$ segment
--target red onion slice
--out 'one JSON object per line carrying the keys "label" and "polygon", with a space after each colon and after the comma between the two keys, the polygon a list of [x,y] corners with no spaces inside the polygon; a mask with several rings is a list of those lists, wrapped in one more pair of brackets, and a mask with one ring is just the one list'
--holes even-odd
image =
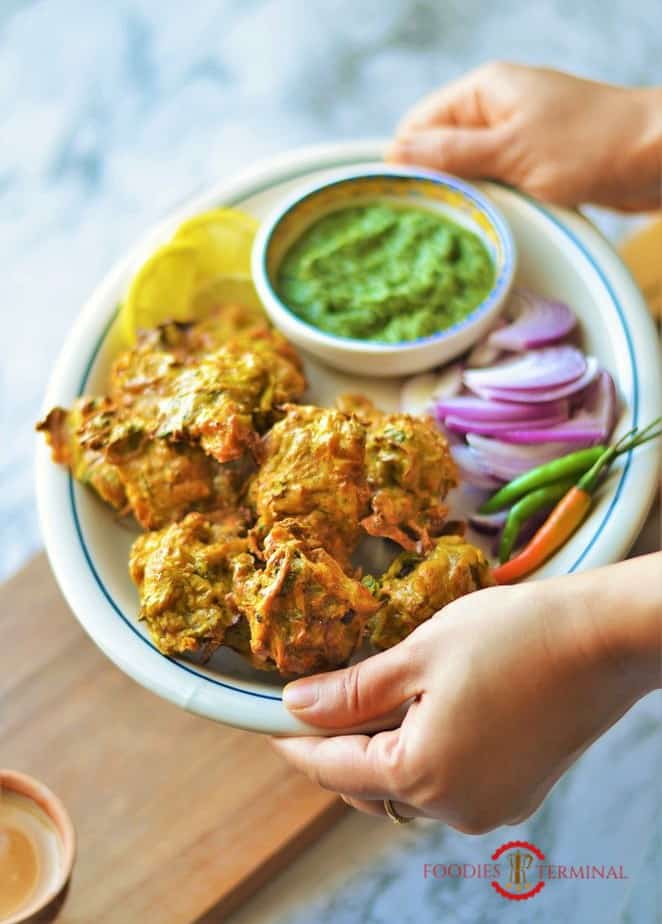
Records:
{"label": "red onion slice", "polygon": [[480,514],[476,513],[469,515],[468,520],[469,524],[478,532],[489,534],[497,534],[503,527],[507,519],[509,511],[505,510],[490,514]]}
{"label": "red onion slice", "polygon": [[[463,434],[474,433],[489,436],[500,436],[504,439],[508,439],[513,432],[523,433],[541,430],[545,433],[557,425],[561,426],[567,419],[567,410],[566,413],[559,413],[542,417],[537,417],[524,421],[481,421],[456,415],[449,415],[444,418],[444,425],[450,431]],[[511,442],[540,442],[543,440],[534,440],[518,439]],[[522,428],[515,431],[517,427]]]}
{"label": "red onion slice", "polygon": [[576,322],[575,316],[566,304],[545,298],[526,289],[515,289],[510,305],[516,318],[512,323],[490,334],[487,341],[488,345],[501,349],[519,352],[532,348],[539,348],[559,341],[572,330]]}
{"label": "red onion slice", "polygon": [[573,449],[586,448],[604,442],[604,429],[588,421],[571,420],[549,428],[512,430],[508,432],[501,432],[498,436],[507,443],[530,445],[547,443],[551,441],[562,441],[567,444],[572,444]]}
{"label": "red onion slice", "polygon": [[586,369],[586,360],[583,353],[573,346],[561,345],[526,352],[516,358],[485,369],[473,369],[465,371],[463,377],[465,385],[472,390],[482,386],[512,390],[554,388],[574,381],[582,376]]}
{"label": "red onion slice", "polygon": [[583,412],[593,414],[597,422],[603,426],[606,442],[610,439],[616,423],[618,400],[615,383],[610,373],[603,369],[591,387],[587,389],[584,397]]}
{"label": "red onion slice", "polygon": [[[551,440],[572,443],[576,446],[587,446],[608,442],[615,423],[617,399],[614,382],[609,373],[603,370],[592,384],[586,389],[580,409],[569,420],[547,428],[532,427],[530,421],[518,428],[501,434],[501,438],[508,443],[529,444],[543,443]],[[451,429],[450,418],[446,418],[446,425]]]}
{"label": "red onion slice", "polygon": [[470,448],[474,450],[477,457],[477,464],[496,477],[504,481],[509,481],[532,468],[560,457],[576,449],[577,445],[566,443],[546,443],[538,445],[517,445],[475,434],[467,434],[467,441]]}
{"label": "red onion slice", "polygon": [[536,417],[552,416],[561,414],[568,415],[568,402],[564,400],[542,404],[503,402],[492,400],[486,400],[468,395],[461,395],[435,402],[434,409],[437,417],[443,419],[450,415],[458,415],[468,420],[487,421],[506,421],[529,420]]}
{"label": "red onion slice", "polygon": [[595,357],[589,355],[586,359],[586,367],[584,372],[580,377],[569,383],[553,388],[536,389],[487,386],[480,385],[472,387],[472,391],[484,399],[506,402],[529,403],[533,404],[546,403],[567,397],[580,391],[588,386],[595,378],[600,369],[598,361]]}
{"label": "red onion slice", "polygon": [[466,483],[478,488],[492,491],[497,489],[502,485],[490,473],[482,462],[479,455],[471,447],[463,444],[451,445],[451,453],[459,471],[461,483]]}

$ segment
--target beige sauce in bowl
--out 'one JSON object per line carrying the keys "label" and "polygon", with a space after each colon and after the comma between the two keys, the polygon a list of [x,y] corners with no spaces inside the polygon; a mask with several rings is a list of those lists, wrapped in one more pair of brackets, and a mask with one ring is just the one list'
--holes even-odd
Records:
{"label": "beige sauce in bowl", "polygon": [[56,884],[63,862],[61,841],[54,824],[47,814],[31,799],[0,786],[0,923],[45,896]]}

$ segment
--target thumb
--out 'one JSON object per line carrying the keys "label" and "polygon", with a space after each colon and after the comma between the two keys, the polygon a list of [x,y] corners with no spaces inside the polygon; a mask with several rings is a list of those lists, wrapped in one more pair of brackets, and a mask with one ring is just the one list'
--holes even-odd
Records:
{"label": "thumb", "polygon": [[446,127],[417,132],[394,140],[387,151],[386,159],[390,161],[415,164],[432,168],[467,177],[499,178],[499,164],[502,158],[503,148],[503,137],[498,127],[478,128],[463,128]]}
{"label": "thumb", "polygon": [[344,669],[301,679],[288,684],[283,691],[283,700],[287,708],[304,721],[328,728],[350,727],[391,714],[410,699],[421,693],[422,673],[412,646],[401,643],[392,648]]}

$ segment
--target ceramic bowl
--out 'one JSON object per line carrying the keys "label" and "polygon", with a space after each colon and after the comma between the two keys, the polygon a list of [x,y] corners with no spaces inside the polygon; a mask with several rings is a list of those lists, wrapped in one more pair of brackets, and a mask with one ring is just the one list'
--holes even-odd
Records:
{"label": "ceramic bowl", "polygon": [[75,858],[76,842],[75,831],[70,816],[60,799],[46,786],[36,779],[24,773],[12,770],[0,769],[0,789],[8,790],[23,796],[35,803],[51,820],[60,843],[60,858],[57,871],[46,889],[40,891],[38,896],[21,910],[2,920],[4,924],[44,924],[55,919],[66,896]]}
{"label": "ceramic bowl", "polygon": [[[516,247],[504,216],[477,188],[454,177],[421,169],[400,168],[381,165],[375,168],[337,171],[280,203],[262,224],[253,246],[252,267],[255,284],[266,310],[274,323],[291,341],[336,368],[349,372],[382,377],[410,374],[445,363],[464,352],[485,334],[503,307],[511,286],[516,266]],[[490,292],[461,322],[430,336],[400,343],[382,343],[337,336],[322,331],[298,317],[278,295],[274,283],[280,263],[292,244],[311,224],[332,211],[374,200],[385,200],[439,212],[478,235],[486,247],[494,267],[494,283]]]}
{"label": "ceramic bowl", "polygon": [[[37,436],[36,478],[42,533],[55,575],[72,610],[94,641],[121,669],[150,690],[188,710],[217,721],[272,734],[315,732],[287,711],[281,698],[284,679],[273,672],[258,672],[228,648],[220,648],[207,663],[164,657],[155,647],[138,615],[139,601],[127,567],[130,546],[136,536],[87,487],[73,481],[66,469],[53,463],[42,435]],[[613,374],[621,403],[615,437],[662,414],[662,376],[655,328],[640,292],[609,243],[585,218],[568,210],[544,205],[505,187],[484,182],[479,191],[505,215],[520,252],[515,283],[567,302],[577,314],[583,346]],[[379,144],[353,143],[299,150],[274,158],[226,180],[190,200],[155,227],[113,267],[91,295],[67,336],[44,399],[44,412],[55,405],[68,406],[79,394],[104,394],[109,370],[122,342],[117,322],[117,309],[137,268],[187,217],[221,205],[239,207],[263,221],[278,205],[327,180],[342,166],[361,173],[378,168]],[[659,446],[650,445],[619,459],[585,522],[563,548],[533,576],[533,580],[594,568],[624,557],[642,527],[659,481]],[[306,352],[303,356],[309,388],[304,400],[330,407],[340,392],[360,391],[386,411],[398,410],[402,379],[367,377],[338,372]],[[463,516],[477,501],[455,492],[450,500],[452,516]],[[489,542],[474,534],[470,538],[490,552]]]}

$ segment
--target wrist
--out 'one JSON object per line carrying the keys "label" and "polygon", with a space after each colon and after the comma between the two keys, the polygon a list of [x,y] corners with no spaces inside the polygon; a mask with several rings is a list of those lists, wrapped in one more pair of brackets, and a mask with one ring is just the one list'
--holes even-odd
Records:
{"label": "wrist", "polygon": [[574,644],[584,661],[607,681],[616,683],[635,700],[662,685],[662,552],[633,559],[601,569],[561,579],[559,607],[570,614],[568,622],[569,644]]}
{"label": "wrist", "polygon": [[[613,585],[617,595],[608,615],[607,622],[610,641],[609,649],[614,657],[621,660],[625,668],[635,672],[642,685],[643,694],[662,687],[662,551],[630,560],[613,567]],[[605,592],[609,593],[609,581]]]}
{"label": "wrist", "polygon": [[592,607],[592,615],[596,642],[606,664],[632,682],[640,696],[662,686],[662,552],[629,560],[604,570],[605,582],[599,581]]}

